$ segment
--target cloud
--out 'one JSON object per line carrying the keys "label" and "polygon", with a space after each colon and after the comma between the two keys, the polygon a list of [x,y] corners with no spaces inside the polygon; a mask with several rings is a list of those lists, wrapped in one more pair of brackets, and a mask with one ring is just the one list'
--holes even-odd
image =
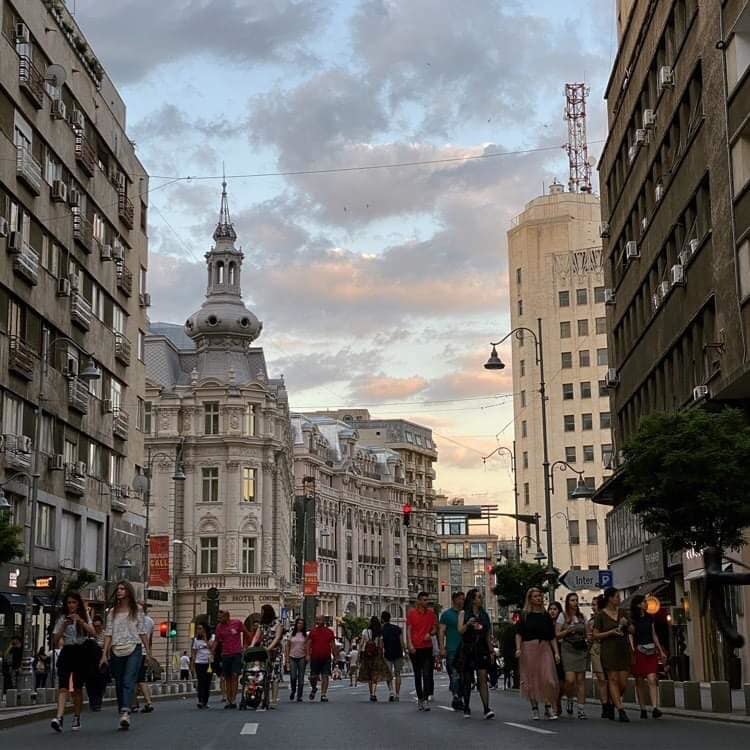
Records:
{"label": "cloud", "polygon": [[482,457],[474,450],[443,440],[439,436],[435,438],[438,447],[439,459],[439,466],[447,466],[460,469],[467,469],[474,470],[482,467]]}
{"label": "cloud", "polygon": [[351,396],[354,402],[386,401],[396,399],[406,399],[421,392],[427,387],[428,381],[417,374],[410,377],[393,377],[380,373],[376,375],[367,375],[356,378],[351,382]]}
{"label": "cloud", "polygon": [[199,136],[204,139],[223,139],[233,137],[245,131],[246,125],[241,122],[233,125],[224,114],[209,120],[202,118],[192,118],[175,104],[164,102],[160,107],[152,111],[130,128],[130,136],[138,141],[145,141],[155,139],[165,139],[170,140],[184,135]]}

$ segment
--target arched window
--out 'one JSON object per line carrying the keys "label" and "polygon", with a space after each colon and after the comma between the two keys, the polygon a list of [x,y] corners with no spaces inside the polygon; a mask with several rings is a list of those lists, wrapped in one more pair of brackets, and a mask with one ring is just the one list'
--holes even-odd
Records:
{"label": "arched window", "polygon": [[216,284],[224,284],[224,263],[221,261],[219,261],[216,266]]}
{"label": "arched window", "polygon": [[234,262],[230,262],[228,266],[228,284],[232,286],[236,285],[236,265]]}

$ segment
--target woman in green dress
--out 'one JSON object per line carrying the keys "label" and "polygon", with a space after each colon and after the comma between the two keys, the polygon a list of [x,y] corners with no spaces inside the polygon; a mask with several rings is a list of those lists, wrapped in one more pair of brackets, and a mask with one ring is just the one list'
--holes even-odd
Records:
{"label": "woman in green dress", "polygon": [[613,705],[612,713],[608,718],[614,719],[614,708],[618,710],[618,717],[621,722],[629,722],[623,703],[623,698],[631,668],[632,656],[628,640],[629,622],[620,608],[621,599],[618,590],[610,587],[604,591],[604,607],[595,616],[593,626],[593,638],[600,643],[602,666],[607,675],[610,699]]}

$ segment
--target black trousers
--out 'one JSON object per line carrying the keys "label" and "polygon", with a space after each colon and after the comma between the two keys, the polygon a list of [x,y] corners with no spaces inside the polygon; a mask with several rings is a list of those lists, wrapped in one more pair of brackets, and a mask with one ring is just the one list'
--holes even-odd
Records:
{"label": "black trousers", "polygon": [[410,657],[414,671],[415,687],[417,694],[418,700],[423,701],[429,696],[434,693],[434,688],[433,671],[434,667],[432,646],[418,649]]}
{"label": "black trousers", "polygon": [[208,672],[209,664],[195,663],[195,670],[197,681],[197,694],[198,702],[204,705],[208,704],[209,699],[211,679],[212,675]]}

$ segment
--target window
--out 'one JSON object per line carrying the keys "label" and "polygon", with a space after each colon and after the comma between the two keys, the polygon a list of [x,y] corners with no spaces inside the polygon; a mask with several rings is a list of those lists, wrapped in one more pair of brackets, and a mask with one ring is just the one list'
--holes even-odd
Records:
{"label": "window", "polygon": [[244,416],[243,434],[247,436],[254,436],[256,433],[256,408],[254,404],[249,404],[245,407]]}
{"label": "window", "polygon": [[606,384],[606,380],[599,380],[598,385],[599,397],[609,397],[609,391]]}
{"label": "window", "polygon": [[579,367],[590,367],[590,350],[579,350]]}
{"label": "window", "polygon": [[607,412],[600,412],[600,429],[611,429],[611,414],[608,410]]}
{"label": "window", "polygon": [[11,434],[19,436],[23,434],[23,404],[19,399],[5,392],[3,399],[3,432],[7,434]]}
{"label": "window", "polygon": [[522,282],[522,270],[520,267],[516,269],[516,284],[520,286]]}
{"label": "window", "polygon": [[524,469],[527,469],[529,465],[528,456],[528,451],[523,451],[522,456],[522,465]]}
{"label": "window", "polygon": [[580,395],[581,399],[590,399],[592,394],[591,389],[591,381],[582,381],[580,384]]}
{"label": "window", "polygon": [[47,454],[51,454],[54,453],[54,433],[55,421],[53,416],[44,414],[41,418],[40,427],[40,451]]}
{"label": "window", "polygon": [[145,401],[144,404],[143,433],[150,434],[152,431],[152,401]]}
{"label": "window", "polygon": [[583,445],[583,462],[594,462],[594,445]]}
{"label": "window", "polygon": [[578,336],[589,336],[589,323],[588,319],[581,319],[577,321],[577,328]]}
{"label": "window", "polygon": [[605,300],[605,287],[601,286],[594,287],[594,302],[599,304],[603,304]]}
{"label": "window", "polygon": [[54,533],[54,506],[39,502],[37,506],[36,545],[42,547],[53,549]]}
{"label": "window", "polygon": [[219,434],[219,402],[204,402],[204,433],[207,435],[214,435]]}
{"label": "window", "polygon": [[[113,306],[113,317],[112,330],[117,333],[125,334],[126,314],[124,310],[115,303]],[[82,286],[81,282],[78,283]]]}
{"label": "window", "polygon": [[561,369],[572,369],[572,352],[561,352]]}
{"label": "window", "polygon": [[103,524],[87,518],[85,526],[85,538],[83,548],[83,557],[81,563],[82,567],[90,571],[102,572],[102,534]]}
{"label": "window", "polygon": [[526,420],[522,420],[521,425],[521,434],[522,438],[526,438],[527,436],[527,422]]}
{"label": "window", "polygon": [[525,376],[525,360],[520,360],[519,365],[520,375],[521,377]]}
{"label": "window", "polygon": [[257,469],[249,467],[244,467],[242,477],[242,498],[244,502],[252,502],[256,500],[256,475]]}
{"label": "window", "polygon": [[574,400],[574,390],[573,383],[562,383],[562,394],[563,400]]}
{"label": "window", "polygon": [[608,366],[608,352],[607,348],[597,348],[597,366]]}
{"label": "window", "polygon": [[64,461],[67,466],[73,466],[77,463],[78,457],[77,444],[71,440],[65,438],[63,449]]}
{"label": "window", "polygon": [[486,543],[481,543],[472,542],[470,545],[470,558],[487,558],[487,547]]}
{"label": "window", "polygon": [[525,408],[527,404],[526,401],[526,392],[527,391],[523,390],[520,393],[520,403],[522,408]]}
{"label": "window", "polygon": [[587,519],[586,521],[587,543],[590,545],[598,545],[598,524],[596,519]]}
{"label": "window", "polygon": [[588,292],[586,288],[576,289],[576,305],[584,305],[588,304]]}
{"label": "window", "polygon": [[563,290],[558,292],[558,301],[559,307],[570,307],[570,292],[567,290]]}
{"label": "window", "polygon": [[142,330],[138,330],[137,341],[137,355],[139,360],[144,362],[145,354],[145,335]]}
{"label": "window", "polygon": [[139,267],[138,286],[138,290],[141,295],[147,292],[147,269],[141,266]]}
{"label": "window", "polygon": [[567,499],[573,499],[573,494],[572,494],[575,490],[577,486],[577,478],[566,478],[566,483]]}
{"label": "window", "polygon": [[530,484],[526,481],[523,486],[523,493],[524,505],[527,506],[530,504]]}
{"label": "window", "polygon": [[204,467],[202,470],[202,502],[217,502],[219,498],[219,471],[218,467]]}
{"label": "window", "polygon": [[579,524],[578,520],[570,520],[568,525],[569,537],[569,543],[572,545],[576,545],[580,544],[579,528]]}
{"label": "window", "polygon": [[518,300],[517,305],[518,313],[519,317],[523,315],[523,302],[522,300]]}
{"label": "window", "polygon": [[581,422],[582,430],[586,431],[593,429],[593,419],[591,413],[585,413],[581,415]]}
{"label": "window", "polygon": [[243,537],[242,542],[241,565],[241,572],[244,574],[256,573],[256,539],[252,537]]}
{"label": "window", "polygon": [[200,573],[207,574],[214,574],[218,573],[218,537],[204,537],[200,539]]}
{"label": "window", "polygon": [[568,321],[560,322],[560,338],[571,338],[571,323]]}
{"label": "window", "polygon": [[110,392],[109,396],[112,402],[112,406],[115,411],[119,410],[121,408],[122,400],[122,393],[123,387],[121,383],[114,378],[112,378],[110,382]]}
{"label": "window", "polygon": [[574,415],[564,415],[564,432],[571,432],[575,431],[575,419]]}
{"label": "window", "polygon": [[596,334],[606,334],[607,331],[606,326],[606,317],[597,317],[595,320],[595,328]]}
{"label": "window", "polygon": [[145,403],[143,399],[137,396],[137,398],[136,430],[144,431],[145,412]]}
{"label": "window", "polygon": [[750,137],[743,134],[738,139],[732,147],[731,152],[732,169],[734,192],[736,196],[742,191],[750,176]]}
{"label": "window", "polygon": [[611,466],[613,457],[613,446],[610,442],[609,444],[606,443],[601,445],[601,454],[602,462],[605,468],[609,468]]}
{"label": "window", "polygon": [[104,300],[105,296],[101,288],[96,283],[92,283],[92,294],[91,305],[93,314],[99,321],[104,321]]}
{"label": "window", "polygon": [[80,541],[78,538],[78,530],[80,517],[72,513],[63,511],[61,515],[60,540],[60,561],[61,567],[68,568],[78,568],[78,552],[80,548]]}
{"label": "window", "polygon": [[576,447],[572,446],[567,446],[569,447],[565,447],[565,461],[569,463],[573,464],[577,461],[576,451]]}
{"label": "window", "polygon": [[456,558],[461,559],[464,555],[464,547],[463,543],[447,543],[447,554],[448,558]]}
{"label": "window", "polygon": [[88,460],[88,473],[96,478],[100,478],[101,472],[101,447],[97,442],[89,441]]}

